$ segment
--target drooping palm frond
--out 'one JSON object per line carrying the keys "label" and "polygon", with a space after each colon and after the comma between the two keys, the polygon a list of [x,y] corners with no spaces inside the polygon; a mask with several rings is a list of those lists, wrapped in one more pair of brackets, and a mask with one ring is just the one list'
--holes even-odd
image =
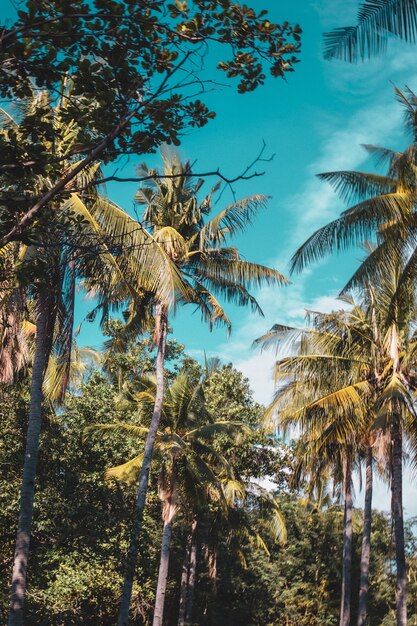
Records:
{"label": "drooping palm frond", "polygon": [[371,144],[362,144],[362,146],[374,160],[376,166],[388,166],[388,171],[391,171],[391,167],[394,162],[398,159],[401,153],[395,150],[389,149],[384,147],[378,146]]}
{"label": "drooping palm frond", "polygon": [[225,241],[227,237],[231,237],[245,231],[254,218],[260,210],[266,207],[269,197],[261,195],[254,195],[235,202],[228,206],[207,222],[200,231],[199,240],[199,246],[202,250],[210,246],[221,246]]}
{"label": "drooping palm frond", "polygon": [[[86,347],[79,347],[72,341],[71,350],[71,356],[68,371],[57,358],[56,354],[52,353],[49,359],[48,366],[45,375],[43,386],[43,392],[48,401],[55,405],[63,402],[63,390],[68,386],[72,389],[76,389],[82,384],[89,365],[93,363],[96,365],[100,364],[102,359],[102,354],[92,348]],[[65,381],[62,380],[65,376]]]}
{"label": "drooping palm frond", "polygon": [[397,181],[389,177],[372,173],[356,171],[337,171],[331,172],[321,173],[317,175],[319,179],[329,183],[333,188],[339,197],[346,203],[354,202],[358,202],[372,196],[395,192],[397,185]]}
{"label": "drooping palm frond", "polygon": [[248,426],[241,422],[233,421],[216,420],[215,422],[201,426],[188,432],[184,435],[185,439],[189,438],[202,439],[210,438],[215,435],[220,433],[235,434],[248,434],[252,431]]}
{"label": "drooping palm frond", "polygon": [[343,414],[350,412],[352,414],[355,412],[359,414],[366,412],[367,406],[363,396],[372,391],[369,381],[359,381],[359,382],[337,389],[294,409],[290,407],[286,411],[281,413],[281,423],[298,422],[302,424],[307,424],[310,417],[310,412],[315,409],[321,409],[325,412],[339,412]]}
{"label": "drooping palm frond", "polygon": [[205,286],[196,280],[194,280],[194,287],[191,302],[197,304],[197,310],[200,311],[202,319],[209,323],[210,329],[211,329],[215,326],[225,326],[229,335],[232,328],[232,324],[220,302],[215,297]]}
{"label": "drooping palm frond", "polygon": [[181,293],[182,297],[187,298],[189,290],[180,273],[162,246],[158,245],[152,235],[118,206],[104,198],[100,198],[89,207],[77,194],[71,194],[70,198],[62,206],[63,210],[69,209],[82,217],[91,229],[91,233],[85,232],[84,236],[96,249],[96,263],[99,263],[101,280],[105,277],[112,277],[112,285],[107,281],[106,286],[110,288],[111,294],[117,295],[117,290],[124,286],[125,299],[130,297],[134,299],[141,290],[154,293],[157,298],[169,306],[173,303],[177,292]]}
{"label": "drooping palm frond", "polygon": [[[146,435],[149,429],[146,427],[128,423],[122,422],[116,422],[114,423],[109,423],[105,424],[95,423],[90,425],[84,429],[83,434],[83,439],[84,441],[89,437],[97,432],[103,431],[107,431],[124,432],[129,435],[142,438]],[[162,433],[159,433],[159,436],[162,436]]]}
{"label": "drooping palm frond", "polygon": [[264,284],[273,285],[281,285],[288,282],[286,278],[279,272],[272,268],[243,260],[238,255],[233,259],[229,258],[225,258],[221,251],[206,252],[202,257],[194,257],[188,266],[195,276],[201,280],[205,280],[212,284],[214,289],[219,289],[223,278],[227,284],[240,284],[246,288],[259,287]]}
{"label": "drooping palm frond", "polygon": [[309,237],[305,243],[296,251],[291,260],[291,272],[299,271],[312,262],[318,261],[332,252],[338,252],[344,250],[353,245],[361,243],[378,233],[378,227],[390,222],[406,222],[416,201],[416,194],[414,190],[410,190],[380,195],[366,200],[343,212],[341,216],[319,229]]}
{"label": "drooping palm frond", "polygon": [[367,0],[359,7],[357,24],[351,27],[337,28],[324,35],[324,55],[326,59],[336,58],[351,62],[356,62],[380,53],[386,50],[388,35],[394,35],[408,42],[415,42],[417,34],[417,6],[414,0]]}
{"label": "drooping palm frond", "polygon": [[409,87],[405,87],[405,90],[401,90],[395,86],[394,89],[397,100],[403,107],[404,115],[404,124],[414,141],[417,139],[417,96]]}
{"label": "drooping palm frond", "polygon": [[139,473],[143,462],[143,454],[140,454],[125,463],[115,467],[106,470],[105,475],[106,480],[114,479],[118,481],[123,482],[129,485],[135,483],[137,479]]}

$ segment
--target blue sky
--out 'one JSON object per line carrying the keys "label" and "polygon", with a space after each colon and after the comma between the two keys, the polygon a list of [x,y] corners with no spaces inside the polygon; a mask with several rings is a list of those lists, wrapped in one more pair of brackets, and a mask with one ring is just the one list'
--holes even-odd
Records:
{"label": "blue sky", "polygon": [[[246,259],[274,266],[288,276],[288,262],[293,252],[316,228],[337,215],[343,207],[329,186],[315,178],[315,173],[339,169],[359,169],[369,165],[360,144],[369,143],[398,147],[406,145],[401,125],[401,109],[394,99],[391,81],[401,87],[405,84],[417,87],[415,66],[416,48],[394,41],[387,56],[359,65],[323,61],[321,53],[323,31],[355,22],[357,2],[337,0],[278,2],[255,0],[254,5],[268,9],[273,20],[299,22],[303,29],[303,48],[300,63],[286,81],[271,80],[252,94],[238,95],[233,88],[217,89],[207,95],[206,100],[217,113],[216,119],[203,128],[189,133],[184,139],[181,148],[183,157],[196,162],[195,170],[200,172],[220,168],[228,177],[242,172],[258,153],[264,139],[267,145],[266,155],[276,154],[271,162],[258,165],[266,170],[265,176],[234,184],[237,198],[259,192],[271,196],[268,209],[260,214],[253,227],[236,241]],[[356,251],[337,258],[332,258],[293,277],[291,285],[278,289],[264,288],[256,293],[265,313],[264,319],[234,306],[229,309],[234,329],[230,337],[220,328],[210,333],[190,307],[180,308],[173,322],[174,336],[185,345],[191,355],[201,359],[204,352],[231,361],[250,378],[257,400],[267,404],[273,389],[271,378],[272,356],[255,354],[251,349],[251,342],[276,322],[301,324],[305,308],[328,310],[341,305],[334,299],[352,272],[361,253]],[[132,211],[135,184],[114,184],[108,186],[108,195],[127,210]],[[95,328],[85,324],[80,339],[84,343],[99,345],[101,339]],[[124,175],[134,175],[134,159],[123,170]],[[232,199],[224,194],[219,209]],[[153,164],[158,161],[153,157],[147,161]]]}
{"label": "blue sky", "polygon": [[[327,62],[321,58],[322,33],[335,27],[354,24],[358,4],[356,0],[294,0],[290,3],[262,0],[254,4],[268,9],[274,21],[299,22],[303,29],[303,48],[300,63],[286,81],[270,80],[253,94],[240,96],[232,89],[215,90],[207,99],[217,113],[216,119],[206,127],[186,136],[180,148],[185,158],[196,161],[196,171],[205,171],[220,167],[225,174],[232,176],[242,171],[258,152],[264,139],[267,145],[266,154],[276,153],[272,162],[263,164],[267,173],[262,177],[234,185],[237,198],[260,192],[271,196],[268,209],[261,214],[248,234],[239,238],[237,244],[247,259],[273,266],[288,276],[288,262],[296,248],[318,227],[338,215],[343,206],[329,187],[314,176],[319,172],[343,169],[369,169],[369,164],[361,144],[366,143],[402,148],[408,142],[403,132],[401,107],[395,102],[392,82],[401,88],[406,84],[417,90],[416,48],[400,42],[392,42],[387,55],[365,64],[353,65],[335,61]],[[305,308],[324,311],[342,307],[336,298],[361,256],[358,250],[329,259],[292,278],[292,285],[279,289],[264,288],[256,294],[266,315],[263,319],[245,310],[233,308],[230,312],[234,330],[228,339],[224,330],[217,329],[211,332],[201,324],[199,317],[186,308],[179,309],[173,324],[174,336],[186,345],[187,352],[199,359],[206,353],[219,356],[226,362],[231,361],[249,378],[257,400],[267,404],[273,391],[272,375],[273,355],[253,352],[251,342],[277,322],[302,325]],[[404,487],[404,501],[407,515],[416,515],[414,487],[407,472]],[[128,210],[135,186],[123,188],[109,187],[109,194]],[[389,511],[388,488],[380,483],[375,488],[375,504]],[[358,506],[362,499],[358,489]]]}

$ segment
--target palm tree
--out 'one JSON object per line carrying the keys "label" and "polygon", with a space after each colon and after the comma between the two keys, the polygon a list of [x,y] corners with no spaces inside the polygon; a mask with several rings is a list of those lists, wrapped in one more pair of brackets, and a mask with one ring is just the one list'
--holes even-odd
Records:
{"label": "palm tree", "polygon": [[[187,287],[176,299],[175,304],[194,303],[211,326],[223,323],[230,331],[231,323],[216,296],[221,296],[242,306],[250,305],[255,312],[262,313],[258,303],[247,289],[264,284],[282,284],[286,281],[281,274],[273,269],[243,260],[236,248],[226,245],[227,239],[245,230],[259,210],[266,205],[266,197],[257,195],[235,202],[210,219],[205,219],[212,210],[212,195],[216,188],[200,202],[197,195],[204,181],[193,179],[190,162],[181,163],[177,155],[165,149],[163,153],[164,169],[161,174],[142,165],[141,172],[155,177],[149,185],[140,188],[136,197],[137,203],[146,205],[142,220],[156,242],[175,266]],[[139,548],[138,538],[141,527],[154,444],[161,416],[164,393],[164,360],[168,323],[168,307],[155,296],[154,301],[154,316],[155,320],[154,343],[157,348],[156,367],[157,384],[153,416],[146,440],[143,461],[139,478],[135,514],[127,560],[118,621],[118,626],[127,626],[136,561]]]}
{"label": "palm tree", "polygon": [[[298,356],[281,359],[277,364],[277,376],[289,378],[286,385],[278,391],[271,410],[280,402],[289,400],[289,416],[304,425],[305,416],[318,420],[319,432],[324,424],[330,433],[329,424],[319,422],[330,410],[345,416],[341,423],[335,422],[336,434],[344,435],[350,433],[364,442],[368,463],[368,488],[365,515],[361,580],[361,614],[363,619],[368,583],[370,516],[370,443],[377,427],[389,438],[391,451],[388,460],[392,493],[392,513],[395,537],[397,572],[397,625],[406,625],[406,580],[402,501],[402,452],[404,427],[413,435],[415,412],[411,394],[417,386],[413,372],[416,345],[410,324],[414,318],[415,304],[415,289],[409,282],[407,291],[403,282],[401,292],[402,300],[398,302],[399,284],[403,274],[397,267],[385,265],[385,281],[373,287],[368,286],[363,295],[363,302],[348,313],[335,313],[321,317],[330,322],[319,334],[316,329],[299,332],[301,352]],[[270,345],[285,333],[294,335],[294,329],[277,327],[260,340],[266,345]],[[320,354],[309,353],[309,344],[321,348]],[[337,327],[344,330],[343,335],[333,333]],[[305,428],[311,428],[311,422],[305,421]]]}
{"label": "palm tree", "polygon": [[[165,391],[163,414],[155,441],[155,450],[159,464],[159,493],[162,504],[163,529],[161,553],[153,622],[153,626],[162,626],[170,553],[170,548],[173,520],[179,508],[184,508],[186,512],[193,507],[201,507],[211,500],[217,501],[223,498],[222,478],[231,471],[226,461],[209,443],[218,432],[238,433],[244,430],[244,426],[238,423],[213,420],[205,408],[203,387],[204,379],[196,383],[195,376],[182,371]],[[156,393],[156,386],[153,380],[144,380],[141,385],[146,384],[147,388],[132,397],[138,415],[142,422],[147,422]],[[136,480],[143,457],[142,453],[120,466],[107,470],[105,477],[124,481],[132,485]],[[86,430],[86,434],[100,430],[115,430],[136,436],[142,441],[147,432],[147,427],[132,424],[93,424]],[[195,523],[193,527],[195,537]]]}
{"label": "palm tree", "polygon": [[[386,176],[360,172],[334,172],[322,174],[321,178],[329,181],[344,200],[358,199],[358,203],[343,212],[341,216],[315,232],[296,252],[292,261],[292,268],[298,270],[311,261],[323,257],[333,251],[342,249],[376,235],[377,245],[355,273],[344,290],[377,282],[379,287],[378,306],[382,308],[384,314],[380,320],[381,363],[390,360],[389,370],[391,375],[388,385],[385,374],[385,390],[381,386],[380,401],[389,406],[391,447],[393,453],[391,461],[391,479],[393,491],[392,511],[395,530],[397,570],[397,625],[406,624],[406,607],[405,592],[406,584],[402,504],[402,456],[403,422],[412,409],[408,397],[413,379],[401,372],[403,347],[412,348],[410,341],[410,320],[414,314],[415,304],[415,286],[417,263],[416,230],[417,179],[416,174],[416,144],[414,143],[402,153],[368,145],[367,149],[381,161],[389,164]],[[406,126],[412,133],[415,142],[417,135],[417,97],[409,90],[403,93],[396,89],[397,97],[404,106]],[[384,370],[377,370],[381,377]]]}
{"label": "palm tree", "polygon": [[417,35],[417,8],[413,0],[366,0],[360,5],[356,26],[340,27],[324,35],[325,43],[324,57],[328,59],[337,58],[352,62],[379,54],[386,49],[388,37],[395,36],[408,42],[415,43]]}
{"label": "palm tree", "polygon": [[[344,503],[342,593],[340,624],[344,626],[350,624],[350,582],[352,539],[352,471],[355,458],[353,451],[361,448],[373,421],[363,396],[368,389],[367,381],[358,382],[358,373],[367,367],[367,355],[363,356],[364,331],[354,326],[353,322],[359,311],[355,309],[351,312],[339,312],[328,315],[315,313],[308,316],[312,326],[301,330],[277,325],[256,342],[264,347],[289,344],[296,350],[296,355],[277,360],[275,372],[276,381],[279,385],[273,402],[269,410],[270,415],[278,411],[280,424],[284,427],[296,423],[302,430],[303,451],[301,465],[314,479],[333,466],[333,475],[339,477],[342,483]],[[369,560],[363,559],[363,571],[369,566]]]}
{"label": "palm tree", "polygon": [[[367,257],[344,288],[344,293],[357,286],[361,287],[367,283],[372,284],[376,276],[378,280],[383,280],[385,275],[385,264],[392,266],[403,264],[402,276],[398,283],[398,290],[416,275],[417,263],[416,233],[417,175],[417,148],[415,142],[402,152],[370,145],[364,146],[368,153],[375,158],[377,165],[387,165],[387,174],[353,171],[338,171],[319,174],[320,179],[330,183],[341,199],[346,203],[354,202],[353,206],[347,209],[336,219],[317,230],[299,248],[292,257],[291,271],[301,271],[305,266],[334,252],[338,252],[354,245],[362,245],[365,240],[376,238],[377,245]],[[405,125],[415,141],[417,137],[417,97],[409,88],[405,92],[395,89],[396,97],[403,107],[405,116]]]}
{"label": "palm tree", "polygon": [[[123,280],[126,297],[135,298],[137,285],[160,291],[160,301],[170,303],[173,288],[180,288],[180,279],[176,280],[177,270],[150,235],[122,210],[95,192],[79,194],[76,190],[78,184],[99,174],[98,165],[84,171],[82,180],[78,177],[74,178],[73,188],[68,188],[68,198],[54,210],[48,223],[39,223],[28,244],[9,244],[6,249],[9,256],[8,298],[3,298],[3,319],[9,320],[13,316],[14,322],[8,329],[7,343],[3,332],[3,352],[0,360],[7,361],[10,354],[9,346],[21,338],[20,324],[27,295],[35,300],[36,316],[36,343],[32,374],[29,417],[23,475],[19,517],[12,578],[12,593],[9,626],[22,625],[26,576],[33,508],[37,458],[42,416],[42,389],[50,355],[54,351],[56,369],[60,382],[55,394],[56,400],[62,400],[70,370],[76,280],[84,276],[96,281],[117,274],[119,282]],[[76,123],[63,123],[61,108],[64,104],[53,107],[46,94],[41,93],[23,104],[29,111],[39,106],[53,115],[64,147],[77,140]],[[19,123],[3,112],[1,133],[19,140]],[[53,183],[40,177],[35,177],[33,194]],[[59,155],[62,146],[56,141],[51,148]],[[76,163],[63,163],[63,169],[74,167]],[[22,289],[25,297],[16,298]],[[16,301],[21,307],[16,311]],[[12,330],[15,338],[9,337]]]}

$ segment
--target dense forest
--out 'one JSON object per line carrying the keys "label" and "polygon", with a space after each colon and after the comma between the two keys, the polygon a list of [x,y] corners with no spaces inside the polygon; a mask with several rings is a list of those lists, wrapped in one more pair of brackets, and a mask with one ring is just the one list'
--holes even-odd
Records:
{"label": "dense forest", "polygon": [[[340,285],[339,308],[331,311],[307,311],[304,325],[291,326],[278,317],[273,327],[246,341],[261,354],[274,353],[273,396],[267,407],[256,403],[250,381],[233,364],[214,357],[195,360],[175,337],[173,322],[186,308],[195,312],[198,323],[230,332],[239,308],[261,316],[260,290],[285,290],[290,280],[277,269],[246,258],[238,248],[244,232],[257,239],[255,219],[270,199],[256,192],[239,198],[233,184],[259,178],[258,164],[268,162],[263,150],[239,175],[229,179],[220,168],[202,172],[178,150],[183,136],[208,124],[216,117],[207,94],[227,81],[242,97],[297,69],[303,29],[297,24],[270,22],[267,12],[227,0],[26,0],[0,32],[0,492],[1,616],[9,626],[134,625],[269,626],[396,626],[417,625],[417,518],[404,518],[404,466],[415,469],[417,448],[417,259],[416,236],[417,174],[417,95],[408,87],[394,89],[409,142],[405,150],[366,145],[371,171],[328,171],[319,175],[346,205],[345,211],[312,233],[292,255],[291,278],[324,258],[361,245],[361,260],[346,285]],[[417,6],[410,0],[368,0],[359,7],[358,24],[325,34],[325,56],[350,62],[380,54],[394,36],[414,44],[417,36]],[[101,349],[86,346],[74,322],[83,296],[89,309],[82,323],[100,330]],[[105,183],[136,183],[133,212],[113,201]],[[376,475],[390,490],[391,511],[384,514],[373,498]],[[122,165],[134,157],[142,161],[133,177],[125,177]]]}

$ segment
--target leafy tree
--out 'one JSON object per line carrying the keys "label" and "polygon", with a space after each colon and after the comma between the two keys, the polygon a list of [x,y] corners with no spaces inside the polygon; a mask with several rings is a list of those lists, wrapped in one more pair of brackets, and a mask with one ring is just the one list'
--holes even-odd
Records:
{"label": "leafy tree", "polygon": [[[197,97],[204,92],[207,80],[195,72],[208,50],[215,46],[223,52],[216,68],[231,79],[237,79],[239,92],[252,91],[265,81],[267,68],[274,78],[292,70],[300,48],[300,27],[275,24],[267,19],[266,11],[255,12],[251,7],[227,0],[192,0],[188,2],[113,0],[52,0],[27,0],[13,24],[2,28],[0,40],[0,97],[13,101],[29,96],[33,89],[46,89],[57,101],[67,100],[60,120],[64,126],[77,119],[76,141],[60,154],[49,150],[48,143],[59,135],[50,120],[37,110],[23,119],[25,134],[21,141],[1,142],[2,163],[0,172],[13,182],[15,193],[3,197],[0,215],[0,247],[25,234],[40,215],[49,215],[54,209],[53,199],[58,195],[58,204],[66,196],[67,184],[97,160],[108,164],[122,154],[148,154],[165,142],[177,144],[186,128],[203,126],[215,114]],[[26,201],[24,195],[29,179],[37,173],[53,181],[52,186]],[[64,171],[61,163],[74,160],[74,166]],[[68,80],[72,86],[68,94]]]}

